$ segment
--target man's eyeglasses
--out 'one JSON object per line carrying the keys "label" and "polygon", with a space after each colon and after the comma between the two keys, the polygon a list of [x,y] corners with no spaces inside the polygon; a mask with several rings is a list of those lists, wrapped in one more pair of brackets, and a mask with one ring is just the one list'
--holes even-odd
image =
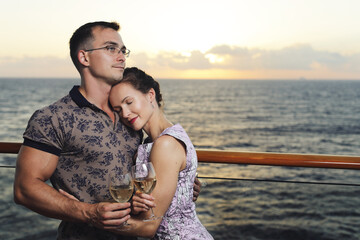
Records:
{"label": "man's eyeglasses", "polygon": [[93,49],[88,49],[83,51],[87,52],[96,50],[100,50],[103,49],[107,50],[107,52],[114,56],[120,53],[121,52],[125,57],[129,57],[130,53],[130,50],[125,48],[120,48],[116,46],[106,46],[104,47],[97,48]]}

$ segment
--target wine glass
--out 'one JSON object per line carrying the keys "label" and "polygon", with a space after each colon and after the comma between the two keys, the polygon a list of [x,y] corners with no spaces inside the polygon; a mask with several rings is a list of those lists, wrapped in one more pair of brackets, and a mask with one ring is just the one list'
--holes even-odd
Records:
{"label": "wine glass", "polygon": [[[110,193],[112,197],[116,202],[123,203],[128,202],[130,198],[131,198],[133,193],[134,187],[130,173],[126,173],[124,174],[119,170],[115,170],[110,172],[109,179],[109,187]],[[131,224],[130,224],[125,221],[121,226],[121,229],[126,230],[127,230],[131,229]]]}
{"label": "wine glass", "polygon": [[[134,183],[137,189],[143,193],[149,194],[152,192],[156,185],[156,175],[155,170],[152,163],[151,162],[147,162],[145,163],[137,164],[132,167],[131,172]],[[162,215],[161,217],[155,216],[152,208],[150,208],[151,212],[151,216],[147,219],[142,220],[145,221],[150,221],[162,218]]]}

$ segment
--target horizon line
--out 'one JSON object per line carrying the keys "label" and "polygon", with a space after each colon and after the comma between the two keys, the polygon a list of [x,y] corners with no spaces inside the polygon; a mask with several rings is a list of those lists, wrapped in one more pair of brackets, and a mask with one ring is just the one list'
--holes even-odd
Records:
{"label": "horizon line", "polygon": [[[252,81],[252,80],[256,81],[261,80],[274,80],[285,81],[289,80],[294,81],[360,81],[360,77],[358,78],[306,78],[302,77],[296,78],[167,78],[161,77],[163,78],[153,78],[156,80],[170,80],[168,81],[175,80],[239,80],[237,81],[245,80]],[[80,77],[13,77],[15,76],[7,77],[2,77],[4,76],[0,77],[1,80],[6,79],[26,79],[30,80],[35,79],[50,79],[48,80],[55,79],[79,79],[80,81]]]}

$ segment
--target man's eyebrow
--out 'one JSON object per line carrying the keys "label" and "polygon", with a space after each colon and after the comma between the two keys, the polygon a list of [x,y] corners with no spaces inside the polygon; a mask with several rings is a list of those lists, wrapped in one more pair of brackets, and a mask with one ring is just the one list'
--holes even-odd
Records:
{"label": "man's eyebrow", "polygon": [[120,45],[116,42],[111,41],[107,41],[103,44],[115,45],[117,46]]}
{"label": "man's eyebrow", "polygon": [[[107,41],[103,44],[112,45],[119,46],[119,44],[115,42],[111,41]],[[123,45],[121,48],[122,49],[126,49],[126,46]]]}

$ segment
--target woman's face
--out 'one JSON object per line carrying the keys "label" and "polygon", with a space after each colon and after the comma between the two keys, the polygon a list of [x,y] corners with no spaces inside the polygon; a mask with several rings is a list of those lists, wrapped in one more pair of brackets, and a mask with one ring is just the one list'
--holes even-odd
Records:
{"label": "woman's face", "polygon": [[143,128],[147,123],[152,115],[153,111],[152,102],[151,104],[152,99],[151,90],[146,94],[143,93],[135,89],[131,84],[127,83],[120,83],[113,87],[111,90],[109,98],[111,104],[114,110],[118,112],[124,124],[132,128],[137,131]]}

